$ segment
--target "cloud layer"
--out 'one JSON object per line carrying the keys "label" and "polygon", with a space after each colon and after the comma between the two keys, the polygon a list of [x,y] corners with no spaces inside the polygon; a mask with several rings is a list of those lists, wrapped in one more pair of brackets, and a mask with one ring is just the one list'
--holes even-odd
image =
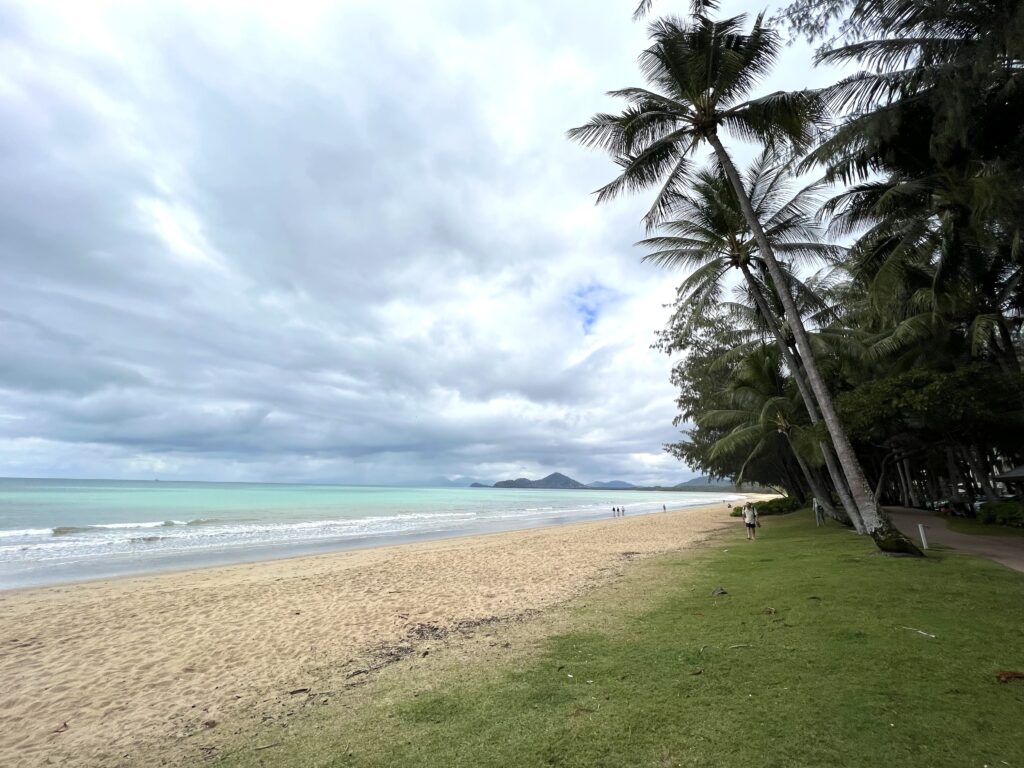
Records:
{"label": "cloud layer", "polygon": [[399,482],[443,476],[488,479],[559,470],[580,478],[673,483],[693,474],[660,451],[675,435],[668,359],[648,348],[678,278],[638,262],[642,198],[595,210],[590,193],[614,172],[609,160],[566,143],[564,130],[611,106],[602,91],[637,81],[634,58],[643,44],[643,28],[629,23],[629,3],[568,0],[557,3],[442,0],[429,3],[314,2],[89,4],[38,3],[0,10],[0,353],[0,475]]}

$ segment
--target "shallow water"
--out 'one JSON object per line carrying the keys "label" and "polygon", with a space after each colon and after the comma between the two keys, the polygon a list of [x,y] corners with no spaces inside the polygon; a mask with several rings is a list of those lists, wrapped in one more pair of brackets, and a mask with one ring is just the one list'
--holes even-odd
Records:
{"label": "shallow water", "polygon": [[734,494],[637,491],[362,487],[311,485],[73,480],[0,479],[0,589],[256,560],[409,541],[524,528],[609,517],[612,506],[624,506],[628,515],[640,514],[737,498]]}

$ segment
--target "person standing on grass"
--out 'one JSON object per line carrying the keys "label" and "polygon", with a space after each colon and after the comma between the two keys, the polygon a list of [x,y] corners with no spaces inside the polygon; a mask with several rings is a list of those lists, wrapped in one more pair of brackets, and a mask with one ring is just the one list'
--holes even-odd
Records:
{"label": "person standing on grass", "polygon": [[754,540],[756,537],[756,530],[758,522],[756,510],[752,503],[748,502],[743,506],[743,516],[748,540]]}

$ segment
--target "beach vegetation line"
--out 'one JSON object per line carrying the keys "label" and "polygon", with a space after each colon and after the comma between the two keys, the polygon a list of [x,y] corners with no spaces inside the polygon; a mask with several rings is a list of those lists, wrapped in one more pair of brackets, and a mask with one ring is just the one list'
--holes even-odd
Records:
{"label": "beach vegetation line", "polygon": [[[1024,111],[1024,5],[914,0],[898,5],[872,0],[795,0],[776,15],[720,17],[718,3],[697,0],[671,15],[648,19],[649,45],[638,56],[642,84],[609,92],[625,105],[620,113],[600,113],[567,134],[574,141],[609,154],[619,174],[595,193],[599,204],[628,193],[654,192],[645,219],[647,260],[687,272],[658,346],[681,357],[673,370],[684,437],[666,448],[692,468],[719,477],[778,488],[801,502],[816,497],[825,513],[874,538],[881,550],[921,556],[919,548],[894,529],[882,504],[932,508],[950,515],[975,516],[986,503],[1017,502],[1009,518],[1017,521],[1024,484],[1024,451],[1018,438],[1023,423],[1024,263],[1021,258],[1024,140],[1012,116]],[[765,92],[761,84],[776,68],[785,32],[817,46],[816,62],[857,69],[828,87]],[[734,157],[740,144],[753,145],[755,159],[744,168]],[[636,7],[636,18],[649,17],[657,4],[645,0]]]}

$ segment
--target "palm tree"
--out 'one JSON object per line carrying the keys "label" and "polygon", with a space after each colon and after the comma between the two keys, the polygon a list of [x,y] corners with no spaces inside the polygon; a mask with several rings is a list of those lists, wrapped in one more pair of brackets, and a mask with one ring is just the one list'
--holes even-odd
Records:
{"label": "palm tree", "polygon": [[829,516],[848,524],[850,520],[835,509],[818,472],[810,463],[815,460],[820,466],[821,456],[815,456],[817,439],[814,433],[801,418],[801,409],[789,381],[780,369],[779,357],[765,346],[753,350],[742,358],[721,390],[722,408],[707,409],[696,420],[700,427],[727,431],[715,443],[711,451],[712,458],[720,454],[738,454],[745,457],[736,478],[736,482],[743,482],[746,469],[751,462],[778,448],[777,438],[781,436],[807,487],[820,502]]}
{"label": "palm tree", "polygon": [[[1024,188],[1018,183],[1024,168],[1024,147],[1018,117],[1024,106],[1024,5],[1013,0],[979,3],[972,0],[907,0],[897,6],[883,0],[849,0],[850,20],[844,23],[843,45],[828,45],[818,54],[821,61],[844,64],[855,62],[864,68],[824,91],[832,107],[846,118],[805,161],[823,165],[827,177],[857,184],[831,203],[825,213],[839,212],[833,223],[847,230],[865,229],[859,252],[876,261],[872,287],[876,304],[880,294],[910,298],[920,312],[904,320],[900,335],[907,340],[927,337],[929,321],[958,314],[954,321],[968,326],[975,355],[982,351],[1010,370],[1019,371],[1022,294],[1020,247],[1024,215]],[[932,288],[911,294],[912,276],[929,275]]]}
{"label": "palm tree", "polygon": [[889,164],[878,169],[889,173],[886,179],[873,179],[854,186],[829,201],[823,212],[833,214],[831,230],[840,236],[860,232],[850,268],[866,279],[873,307],[893,316],[894,343],[910,343],[926,339],[948,327],[958,328],[968,340],[972,356],[991,358],[1008,370],[1021,372],[1017,346],[1022,323],[1019,293],[1024,269],[1005,238],[1006,233],[989,222],[972,222],[972,212],[978,209],[979,186],[985,187],[992,181],[937,168],[908,170]]}
{"label": "palm tree", "polygon": [[[773,308],[764,261],[735,194],[720,164],[698,172],[687,191],[673,205],[673,219],[658,226],[667,234],[642,240],[639,244],[655,249],[643,258],[665,267],[691,267],[696,269],[680,286],[692,322],[701,318],[710,304],[720,302],[724,276],[734,268],[742,274],[748,294],[794,379],[813,426],[822,420],[799,356],[780,327],[777,310]],[[774,151],[766,150],[753,162],[745,174],[744,188],[756,215],[777,252],[793,260],[810,261],[835,258],[837,248],[819,241],[820,231],[811,213],[817,201],[815,184],[791,194],[789,168]],[[824,439],[820,446],[832,482],[848,517],[859,532],[865,529],[831,445]],[[821,301],[784,266],[787,283],[804,305],[821,310]]]}
{"label": "palm tree", "polygon": [[640,68],[652,88],[627,88],[610,93],[627,101],[629,106],[619,115],[597,114],[586,124],[568,132],[572,140],[608,151],[622,169],[620,175],[597,192],[598,203],[624,192],[660,185],[645,222],[652,229],[670,213],[674,199],[685,192],[694,154],[704,143],[710,145],[735,193],[783,309],[804,366],[807,380],[833,443],[846,480],[867,531],[882,549],[921,553],[894,529],[877,502],[839,419],[781,265],[744,188],[741,178],[719,135],[720,129],[769,147],[788,145],[798,151],[806,149],[825,120],[822,100],[812,92],[777,92],[754,99],[749,95],[774,64],[779,46],[778,36],[764,25],[763,14],[757,17],[750,32],[743,33],[744,15],[717,22],[698,12],[689,24],[674,18],[659,19],[649,26],[653,42],[640,56]]}

